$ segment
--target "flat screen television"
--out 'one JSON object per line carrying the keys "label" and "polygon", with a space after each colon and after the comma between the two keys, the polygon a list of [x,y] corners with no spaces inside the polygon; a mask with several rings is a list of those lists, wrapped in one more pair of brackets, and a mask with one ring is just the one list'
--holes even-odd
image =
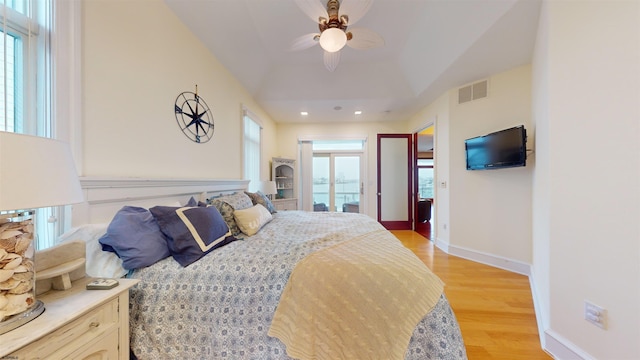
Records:
{"label": "flat screen television", "polygon": [[466,166],[467,170],[484,170],[526,166],[526,129],[522,125],[465,140],[466,160]]}

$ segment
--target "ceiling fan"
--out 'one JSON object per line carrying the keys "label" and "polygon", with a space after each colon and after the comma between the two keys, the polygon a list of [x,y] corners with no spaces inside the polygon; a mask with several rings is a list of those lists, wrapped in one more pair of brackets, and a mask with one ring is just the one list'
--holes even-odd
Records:
{"label": "ceiling fan", "polygon": [[320,32],[307,34],[293,40],[290,49],[294,51],[303,50],[318,44],[324,49],[324,63],[326,68],[332,72],[336,69],[340,59],[340,50],[346,45],[352,48],[361,50],[374,48],[384,45],[384,40],[378,33],[366,28],[347,28],[357,22],[371,7],[373,0],[328,0],[326,7],[322,5],[321,0],[295,0],[296,3],[305,14],[318,24]]}

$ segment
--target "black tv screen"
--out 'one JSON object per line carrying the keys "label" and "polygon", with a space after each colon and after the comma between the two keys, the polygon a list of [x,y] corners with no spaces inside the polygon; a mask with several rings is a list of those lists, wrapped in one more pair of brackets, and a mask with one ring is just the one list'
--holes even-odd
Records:
{"label": "black tv screen", "polygon": [[526,166],[526,130],[523,125],[495,132],[482,136],[472,138],[465,140],[466,160],[466,166],[467,170],[479,170]]}

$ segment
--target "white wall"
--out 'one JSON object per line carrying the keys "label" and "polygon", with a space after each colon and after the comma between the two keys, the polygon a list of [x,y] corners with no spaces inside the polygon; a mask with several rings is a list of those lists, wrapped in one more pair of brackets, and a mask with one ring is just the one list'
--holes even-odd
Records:
{"label": "white wall", "polygon": [[549,230],[550,224],[549,206],[550,198],[549,194],[550,178],[549,172],[550,160],[548,112],[549,95],[547,90],[548,86],[548,63],[546,55],[548,51],[548,19],[547,12],[542,10],[540,15],[532,68],[532,130],[535,134],[535,148],[536,166],[532,175],[532,188],[533,192],[532,207],[532,231],[533,253],[531,277],[533,295],[539,330],[549,329],[549,265],[550,243]]}
{"label": "white wall", "polygon": [[[489,97],[457,105],[457,89],[451,89],[449,124],[450,132],[448,141],[450,176],[448,187],[450,195],[450,244],[460,253],[469,251],[487,254],[528,265],[532,262],[531,228],[531,176],[534,166],[533,156],[528,157],[526,167],[511,168],[494,170],[467,171],[464,143],[465,139],[523,124],[528,131],[528,147],[533,148],[533,137],[531,133],[531,66],[523,66],[489,77]],[[495,264],[509,268],[509,264]]]}
{"label": "white wall", "polygon": [[[265,143],[262,176],[266,181],[269,175],[268,161],[275,152],[275,125],[240,84],[175,16],[161,0],[130,0],[126,2],[106,0],[82,1],[83,129],[83,175],[165,178],[242,178],[241,113],[243,103],[263,120],[265,127],[263,137]],[[174,112],[174,102],[182,91],[195,91],[196,83],[200,95],[211,109],[215,120],[215,133],[209,142],[199,145],[188,139],[179,129]]]}
{"label": "white wall", "polygon": [[408,133],[406,122],[359,122],[357,123],[327,123],[321,124],[283,123],[277,124],[277,130],[278,156],[298,159],[298,139],[316,136],[341,138],[351,136],[363,136],[367,137],[367,160],[366,169],[367,183],[365,191],[366,201],[366,206],[365,213],[373,218],[377,218],[377,199],[376,195],[377,189],[377,133]]}
{"label": "white wall", "polygon": [[[545,149],[537,159],[534,187],[534,218],[539,230],[534,232],[534,270],[542,311],[538,314],[549,328],[545,336],[547,347],[560,358],[640,359],[640,63],[640,4],[636,1],[580,2],[547,1],[543,6],[534,64],[534,112],[537,138],[536,149]],[[607,309],[608,328],[604,330],[585,321],[583,315],[585,299]]]}

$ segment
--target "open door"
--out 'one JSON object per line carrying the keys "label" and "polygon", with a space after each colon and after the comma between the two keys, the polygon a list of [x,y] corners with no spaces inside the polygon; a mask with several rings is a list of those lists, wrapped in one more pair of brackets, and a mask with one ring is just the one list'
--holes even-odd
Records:
{"label": "open door", "polygon": [[377,180],[378,220],[387,230],[411,230],[413,225],[412,208],[413,201],[412,174],[412,163],[414,162],[412,154],[412,134],[377,134],[377,149],[378,153],[377,164]]}
{"label": "open door", "polygon": [[419,170],[417,166],[418,160],[418,150],[419,133],[414,133],[413,136],[414,152],[413,163],[416,164],[414,175],[414,195],[415,193],[414,202],[414,230],[427,238],[430,238],[431,226],[430,228],[431,201],[421,198],[419,186],[420,181],[419,176]]}

